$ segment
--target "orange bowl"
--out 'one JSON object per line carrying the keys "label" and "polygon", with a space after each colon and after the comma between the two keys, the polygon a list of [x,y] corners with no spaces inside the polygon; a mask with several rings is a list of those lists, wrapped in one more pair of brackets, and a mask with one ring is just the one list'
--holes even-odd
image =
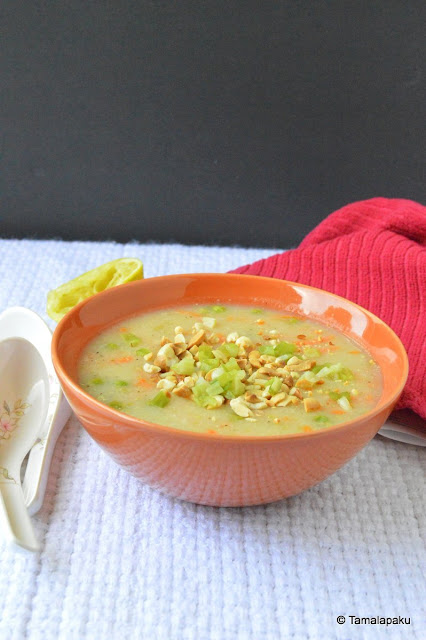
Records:
{"label": "orange bowl", "polygon": [[[402,343],[392,330],[381,320],[366,310],[349,301],[330,293],[304,285],[270,278],[231,274],[190,274],[151,278],[112,288],[83,301],[66,315],[55,330],[52,343],[53,363],[67,399],[86,431],[122,467],[151,486],[184,500],[215,506],[243,506],[272,502],[298,493],[320,482],[342,466],[371,440],[386,420],[402,392],[408,374],[408,359]],[[309,433],[269,436],[223,436],[184,431],[143,421],[114,410],[91,397],[78,385],[77,370],[82,350],[98,333],[128,317],[157,309],[198,303],[209,304],[217,302],[259,306],[283,310],[320,321],[343,332],[366,348],[381,368],[384,389],[376,406],[362,416],[339,425]]]}

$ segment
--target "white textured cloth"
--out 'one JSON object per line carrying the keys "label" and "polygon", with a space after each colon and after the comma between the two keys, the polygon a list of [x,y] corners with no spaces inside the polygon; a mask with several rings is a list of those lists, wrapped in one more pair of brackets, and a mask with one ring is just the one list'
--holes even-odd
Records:
{"label": "white textured cloth", "polygon": [[[73,416],[57,442],[43,508],[33,519],[42,546],[40,554],[24,555],[0,543],[0,640],[128,640],[318,640],[378,638],[426,639],[425,576],[425,449],[376,437],[357,457],[323,483],[298,496],[271,505],[240,509],[214,508],[185,503],[162,495],[124,472],[90,439]],[[77,242],[0,240],[1,272],[0,311],[12,305],[28,306],[54,325],[45,315],[46,291],[91,268],[118,257],[133,256],[143,259],[146,276],[199,271],[225,271],[274,253],[268,250]],[[410,618],[410,625],[355,624],[357,618],[397,617]],[[336,616],[346,616],[345,624],[338,625]]]}

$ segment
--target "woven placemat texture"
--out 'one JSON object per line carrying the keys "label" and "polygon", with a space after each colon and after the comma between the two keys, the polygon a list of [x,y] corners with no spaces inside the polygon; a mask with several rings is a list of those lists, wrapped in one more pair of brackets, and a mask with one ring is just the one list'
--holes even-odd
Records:
{"label": "woven placemat texture", "polygon": [[[43,545],[40,554],[24,555],[0,543],[0,640],[64,640],[298,640],[402,638],[423,640],[426,636],[425,581],[425,450],[377,437],[359,455],[326,481],[299,496],[271,505],[241,509],[211,508],[180,502],[147,487],[120,469],[87,435],[73,416],[57,441],[43,509],[33,518],[37,534]],[[146,277],[179,272],[212,271],[224,272],[277,252],[273,250],[27,240],[0,240],[1,270],[0,311],[12,305],[24,305],[36,311],[53,326],[45,313],[46,291],[95,266],[121,256],[135,256],[144,260]],[[395,617],[410,618],[410,625],[355,624],[356,617]],[[338,625],[336,617],[346,616],[346,624]]]}

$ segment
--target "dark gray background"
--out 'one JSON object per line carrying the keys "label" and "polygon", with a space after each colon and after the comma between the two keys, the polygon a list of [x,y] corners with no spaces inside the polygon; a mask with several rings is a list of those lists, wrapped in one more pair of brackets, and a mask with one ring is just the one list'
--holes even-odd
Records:
{"label": "dark gray background", "polygon": [[26,2],[1,0],[2,62],[0,81],[2,99],[0,236],[78,239],[103,239],[292,247],[328,213],[350,201],[378,195],[426,200],[424,173],[425,149],[424,129],[426,96],[424,75],[426,3],[394,0],[379,2],[185,1],[167,2],[95,1]]}

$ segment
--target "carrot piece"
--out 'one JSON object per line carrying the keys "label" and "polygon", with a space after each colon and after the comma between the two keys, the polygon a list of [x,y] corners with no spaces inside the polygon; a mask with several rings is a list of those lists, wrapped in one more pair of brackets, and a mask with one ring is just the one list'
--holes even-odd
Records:
{"label": "carrot piece", "polygon": [[111,362],[118,364],[130,362],[134,359],[133,356],[132,356],[128,355],[130,356],[125,356],[118,358],[112,360]]}
{"label": "carrot piece", "polygon": [[341,415],[345,413],[345,411],[341,410],[334,409],[336,410],[332,410],[331,413],[337,415]]}
{"label": "carrot piece", "polygon": [[136,383],[137,386],[142,386],[151,387],[155,386],[155,382],[142,377],[138,379]]}
{"label": "carrot piece", "polygon": [[260,319],[256,320],[256,323],[259,325],[261,325],[265,324],[265,320],[263,319]]}
{"label": "carrot piece", "polygon": [[353,350],[348,352],[351,354],[358,354],[362,353],[358,350]]}
{"label": "carrot piece", "polygon": [[124,327],[122,327],[118,330],[123,333],[128,331],[128,328]]}
{"label": "carrot piece", "polygon": [[195,317],[202,317],[202,314],[196,312],[190,311],[180,310],[176,310],[178,313]]}
{"label": "carrot piece", "polygon": [[208,428],[207,433],[211,435],[216,435],[217,433],[217,431],[213,429],[209,429]]}
{"label": "carrot piece", "polygon": [[308,433],[313,431],[313,430],[310,426],[306,425],[304,426],[303,427],[303,432]]}

